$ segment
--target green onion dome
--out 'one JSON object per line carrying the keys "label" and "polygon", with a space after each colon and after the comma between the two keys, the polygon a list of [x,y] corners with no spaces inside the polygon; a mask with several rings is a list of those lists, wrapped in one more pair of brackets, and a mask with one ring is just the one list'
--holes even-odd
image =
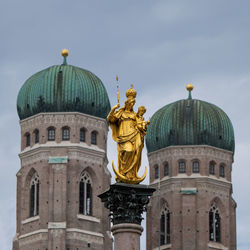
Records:
{"label": "green onion dome", "polygon": [[110,104],[107,92],[101,80],[95,75],[89,71],[67,64],[66,58],[68,54],[68,50],[63,50],[62,53],[64,60],[63,64],[52,66],[37,73],[32,76],[24,83],[19,92],[17,100],[17,109],[19,117],[21,120],[39,113],[42,112],[79,112],[102,118],[106,118],[110,110]]}
{"label": "green onion dome", "polygon": [[234,136],[234,132],[232,124],[225,112],[218,107],[210,103],[196,99],[192,99],[191,95],[191,91],[193,87],[188,89],[189,93],[189,99],[180,100],[165,106],[160,109],[152,116],[146,137],[146,144],[148,153],[170,146],[193,145],[208,145],[234,152],[235,143]]}

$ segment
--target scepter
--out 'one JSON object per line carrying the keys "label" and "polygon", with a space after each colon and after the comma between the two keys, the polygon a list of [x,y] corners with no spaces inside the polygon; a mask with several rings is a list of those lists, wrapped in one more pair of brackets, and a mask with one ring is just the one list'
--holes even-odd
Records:
{"label": "scepter", "polygon": [[117,99],[119,105],[119,89],[118,76],[116,76],[117,86]]}

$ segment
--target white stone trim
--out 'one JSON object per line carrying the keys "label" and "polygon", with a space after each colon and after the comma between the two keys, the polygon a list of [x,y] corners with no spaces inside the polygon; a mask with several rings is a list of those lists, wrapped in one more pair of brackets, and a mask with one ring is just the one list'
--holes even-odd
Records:
{"label": "white stone trim", "polygon": [[37,230],[26,234],[24,234],[18,237],[18,239],[22,239],[30,236],[42,233],[48,233],[48,229],[39,229],[41,230]]}
{"label": "white stone trim", "polygon": [[27,147],[22,151],[21,151],[19,155],[21,159],[23,155],[24,154],[33,151],[36,149],[41,149],[39,148],[46,149],[51,148],[51,147],[55,148],[60,147],[68,147],[73,148],[71,147],[76,147],[84,149],[87,149],[92,151],[96,151],[104,153],[106,151],[96,146],[98,145],[89,145],[83,142],[77,143],[73,143],[69,141],[62,141],[58,143],[55,141],[45,141],[47,142],[43,144],[39,144],[37,143],[35,144],[31,147]]}
{"label": "white stone trim", "polygon": [[68,228],[67,227],[66,232],[75,232],[89,235],[99,237],[104,238],[103,234],[101,233],[99,233],[91,231],[85,230],[74,228]]}
{"label": "white stone trim", "polygon": [[48,222],[48,229],[66,229],[66,222]]}
{"label": "white stone trim", "polygon": [[209,241],[211,242],[208,243],[208,247],[214,248],[220,250],[227,250],[229,249],[220,243],[216,242]]}
{"label": "white stone trim", "polygon": [[38,216],[33,216],[35,217],[31,217],[21,221],[21,224],[24,224],[32,222],[40,219],[40,217]]}
{"label": "white stone trim", "polygon": [[88,216],[81,214],[77,214],[77,218],[81,220],[84,220],[94,222],[100,223],[100,219],[97,218],[92,216]]}
{"label": "white stone trim", "polygon": [[[197,175],[198,174],[193,175],[179,174],[179,175],[166,178],[162,178],[160,181],[162,182],[163,180],[180,179],[203,179],[214,180],[225,183],[229,184],[233,184],[229,181],[228,181],[224,178],[218,178],[212,175],[207,176]],[[152,182],[151,181],[150,185],[159,183],[159,179],[160,178],[156,179]]]}
{"label": "white stone trim", "polygon": [[[166,244],[168,245],[164,245],[160,246],[160,250],[164,250],[171,249],[172,245],[170,244]],[[157,247],[152,250],[159,250],[159,247]]]}
{"label": "white stone trim", "polygon": [[[102,165],[104,161],[105,155],[106,155],[104,150],[100,149],[96,150],[96,146],[91,146],[86,147],[78,143],[71,143],[67,145],[68,153],[68,159],[74,159],[81,160]],[[22,151],[19,155],[21,162],[22,166],[30,164],[33,164],[34,162],[38,162],[42,160],[48,161],[50,154],[51,147],[46,144],[39,144],[39,147],[34,148],[34,147],[28,151]],[[64,147],[59,143],[57,147]]]}

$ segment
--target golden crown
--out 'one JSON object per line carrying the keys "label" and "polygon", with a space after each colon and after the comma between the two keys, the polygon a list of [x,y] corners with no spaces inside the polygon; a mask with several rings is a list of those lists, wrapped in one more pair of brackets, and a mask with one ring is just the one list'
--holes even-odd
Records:
{"label": "golden crown", "polygon": [[131,98],[131,97],[135,98],[137,93],[135,89],[133,89],[133,85],[131,83],[131,87],[126,91],[126,96],[127,98]]}

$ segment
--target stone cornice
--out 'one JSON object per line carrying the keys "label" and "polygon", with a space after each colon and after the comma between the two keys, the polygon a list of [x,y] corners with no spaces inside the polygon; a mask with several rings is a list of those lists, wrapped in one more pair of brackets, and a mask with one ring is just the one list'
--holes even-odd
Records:
{"label": "stone cornice", "polygon": [[38,147],[34,147],[29,150],[23,151],[19,154],[21,161],[22,166],[34,163],[34,162],[38,162],[42,160],[49,161],[50,151],[53,148],[63,147],[68,149],[68,154],[69,160],[72,159],[76,159],[85,161],[93,163],[102,164],[105,162],[106,155],[105,151],[101,149],[96,146],[88,146],[87,144],[83,143],[77,144],[69,143],[68,142],[67,147],[65,143],[57,143],[51,144],[52,143],[48,143],[44,144],[39,144],[39,146]]}
{"label": "stone cornice", "polygon": [[[231,182],[224,180],[212,178],[208,176],[190,177],[191,176],[182,177],[184,176],[178,177],[172,177],[162,180],[160,186],[162,190],[165,190],[169,188],[169,190],[176,190],[180,191],[181,190],[183,181],[192,179],[195,180],[196,186],[191,188],[193,188],[197,187],[198,191],[201,190],[205,189],[206,190],[207,188],[214,189],[216,192],[219,188],[219,190],[223,190],[224,192],[228,192],[228,190],[230,190],[232,186]],[[157,189],[158,189],[159,181],[157,178],[157,181],[152,182],[150,185],[151,186]]]}
{"label": "stone cornice", "polygon": [[148,152],[148,157],[150,165],[152,165],[157,164],[155,163],[161,164],[169,158],[178,157],[181,159],[184,159],[188,157],[196,158],[200,157],[200,158],[209,156],[212,158],[218,158],[224,161],[229,162],[233,162],[233,152],[206,145],[199,145],[195,146],[194,145],[190,146],[171,146],[149,153]]}
{"label": "stone cornice", "polygon": [[108,131],[108,125],[106,120],[105,119],[89,115],[77,112],[56,112],[54,113],[40,113],[20,121],[21,128],[24,130],[29,130],[27,129],[38,127],[42,124],[46,124],[50,125],[52,124],[55,126],[60,124],[63,125],[65,124],[72,125],[80,124],[82,126],[89,127],[95,129],[100,129],[98,130],[105,128],[104,130]]}

